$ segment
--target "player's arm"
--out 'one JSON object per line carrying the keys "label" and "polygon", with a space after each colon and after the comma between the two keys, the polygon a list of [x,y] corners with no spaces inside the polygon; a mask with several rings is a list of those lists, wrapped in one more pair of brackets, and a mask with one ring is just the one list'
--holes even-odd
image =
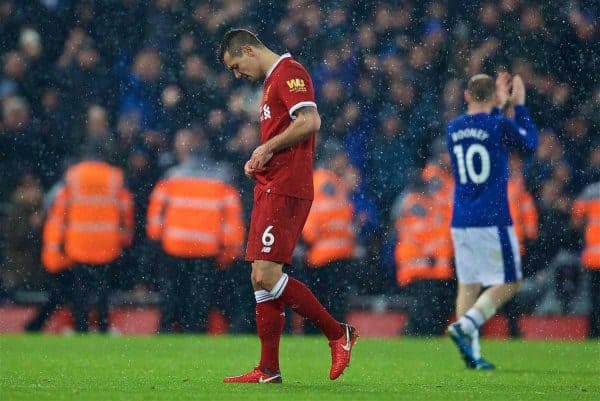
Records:
{"label": "player's arm", "polygon": [[509,119],[505,119],[505,138],[508,144],[516,147],[528,152],[534,152],[537,146],[537,128],[531,117],[525,104],[525,86],[522,79],[519,75],[515,75],[512,82],[512,91],[509,102],[514,105],[515,117],[514,121]]}
{"label": "player's arm", "polygon": [[295,111],[294,114],[295,118],[285,131],[266,142],[267,148],[274,153],[284,150],[305,140],[318,131],[321,125],[321,118],[315,106],[304,106]]}
{"label": "player's arm", "polygon": [[249,168],[253,170],[258,170],[263,169],[274,154],[293,146],[305,140],[318,131],[321,124],[321,120],[317,108],[313,105],[309,105],[300,108],[292,114],[296,117],[289,126],[282,132],[269,140],[255,149],[249,162]]}

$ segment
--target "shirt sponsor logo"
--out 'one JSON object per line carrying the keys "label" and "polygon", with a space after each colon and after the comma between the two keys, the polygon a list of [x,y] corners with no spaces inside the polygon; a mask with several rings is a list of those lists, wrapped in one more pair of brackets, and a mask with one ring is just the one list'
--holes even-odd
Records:
{"label": "shirt sponsor logo", "polygon": [[306,92],[307,90],[306,85],[303,79],[297,78],[293,78],[295,79],[287,80],[286,82],[289,88],[290,92],[295,92],[293,93],[302,92]]}

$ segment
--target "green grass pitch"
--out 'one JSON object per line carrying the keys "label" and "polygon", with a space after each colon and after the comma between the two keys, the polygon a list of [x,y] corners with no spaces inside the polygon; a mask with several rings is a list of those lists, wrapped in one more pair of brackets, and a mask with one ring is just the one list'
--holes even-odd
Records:
{"label": "green grass pitch", "polygon": [[387,340],[360,339],[355,348],[351,365],[343,376],[333,383],[328,378],[330,356],[326,341],[321,337],[286,336],[282,339],[281,358],[284,385],[234,385],[221,383],[223,376],[243,373],[255,365],[258,357],[258,339],[251,336],[192,336],[112,337],[91,334],[87,336],[44,336],[32,335],[0,336],[0,400],[257,400],[320,400],[503,400],[600,400],[600,342],[567,342],[484,341],[483,347],[486,356],[500,367],[494,372],[466,371],[449,339],[420,340],[403,338]]}

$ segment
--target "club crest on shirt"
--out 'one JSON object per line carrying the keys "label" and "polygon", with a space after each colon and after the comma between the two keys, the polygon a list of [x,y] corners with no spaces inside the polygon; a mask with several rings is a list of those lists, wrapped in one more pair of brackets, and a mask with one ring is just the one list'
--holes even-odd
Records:
{"label": "club crest on shirt", "polygon": [[293,78],[295,79],[287,80],[286,82],[289,88],[290,92],[295,92],[293,93],[302,92],[306,92],[307,90],[306,85],[303,79],[297,78]]}

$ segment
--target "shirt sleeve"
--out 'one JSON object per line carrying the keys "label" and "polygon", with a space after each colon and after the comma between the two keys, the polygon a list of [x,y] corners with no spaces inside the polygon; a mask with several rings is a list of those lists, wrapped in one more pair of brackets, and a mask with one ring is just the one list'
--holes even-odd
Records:
{"label": "shirt sleeve", "polygon": [[295,119],[294,113],[299,109],[303,107],[317,107],[315,100],[314,90],[311,78],[304,68],[297,66],[292,66],[281,72],[277,83],[277,88],[279,95],[287,110],[291,118]]}
{"label": "shirt sleeve", "polygon": [[537,129],[526,107],[524,106],[515,106],[515,121],[504,117],[500,117],[503,123],[503,139],[506,144],[524,151],[530,153],[534,152],[537,146],[538,139],[537,134]]}

